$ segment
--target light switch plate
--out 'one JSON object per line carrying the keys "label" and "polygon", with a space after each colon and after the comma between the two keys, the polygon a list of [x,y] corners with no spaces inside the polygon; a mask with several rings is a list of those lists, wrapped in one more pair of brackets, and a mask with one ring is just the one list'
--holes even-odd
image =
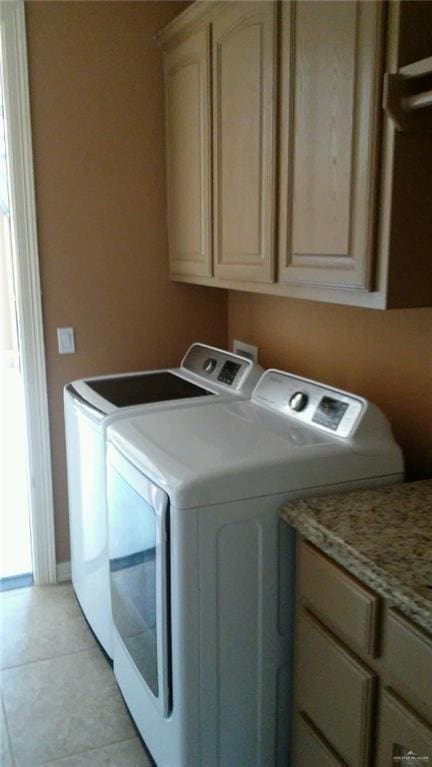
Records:
{"label": "light switch plate", "polygon": [[57,328],[58,346],[58,350],[60,354],[70,354],[75,353],[75,348],[74,331],[73,327],[61,327]]}
{"label": "light switch plate", "polygon": [[233,339],[233,349],[234,353],[238,354],[247,358],[258,364],[258,354],[259,350],[258,347],[252,345],[237,339]]}

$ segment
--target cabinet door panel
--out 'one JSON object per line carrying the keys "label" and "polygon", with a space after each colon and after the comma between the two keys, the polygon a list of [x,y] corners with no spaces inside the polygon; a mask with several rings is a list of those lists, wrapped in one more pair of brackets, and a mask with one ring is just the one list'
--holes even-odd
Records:
{"label": "cabinet door panel", "polygon": [[211,176],[210,108],[209,63],[210,56],[209,41],[209,25],[180,42],[174,49],[165,53],[164,60],[166,99],[168,198],[168,218],[170,261],[171,274],[208,276],[212,274],[211,257],[211,196],[210,192]]}
{"label": "cabinet door panel", "polygon": [[375,653],[378,623],[379,597],[349,574],[309,544],[302,541],[298,549],[299,560],[298,585],[300,596],[306,602],[313,613],[351,647],[357,648],[373,657]]}
{"label": "cabinet door panel", "polygon": [[296,660],[296,707],[299,713],[305,713],[344,761],[352,767],[365,767],[369,762],[372,710],[375,682],[375,675],[370,671],[347,650],[311,616],[305,612],[300,612],[297,617]]}
{"label": "cabinet door panel", "polygon": [[283,3],[282,35],[281,120],[280,260],[280,280],[285,282],[364,288],[371,287],[373,234],[376,173],[377,118],[379,111],[379,93],[382,4],[365,2],[303,2]]}
{"label": "cabinet door panel", "polygon": [[391,673],[392,686],[428,720],[432,720],[432,638],[421,629],[413,624],[395,610],[389,610],[385,623],[384,646],[385,661]]}
{"label": "cabinet door panel", "polygon": [[272,279],[273,262],[274,148],[274,127],[275,29],[276,7],[273,2],[243,2],[227,4],[217,16],[213,28],[214,127],[215,251],[215,274],[218,278],[268,281]]}
{"label": "cabinet door panel", "polygon": [[381,701],[379,726],[378,735],[378,744],[377,767],[392,767],[397,764],[405,765],[409,767],[419,767],[424,764],[430,764],[432,760],[432,730],[423,722],[390,691],[384,690]]}
{"label": "cabinet door panel", "polygon": [[305,716],[301,715],[297,717],[296,730],[295,759],[295,764],[299,767],[346,767],[345,763],[340,759],[310,723]]}

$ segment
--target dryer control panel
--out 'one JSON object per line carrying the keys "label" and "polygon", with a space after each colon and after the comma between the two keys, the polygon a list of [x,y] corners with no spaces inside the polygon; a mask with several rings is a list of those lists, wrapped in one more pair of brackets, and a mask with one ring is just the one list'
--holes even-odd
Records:
{"label": "dryer control panel", "polygon": [[200,376],[203,380],[211,381],[215,384],[221,384],[228,387],[232,390],[239,391],[242,385],[251,374],[255,367],[251,361],[238,355],[202,344],[197,343],[192,345],[186,354],[182,362],[181,367],[196,375]]}
{"label": "dryer control panel", "polygon": [[285,414],[307,425],[343,438],[352,437],[359,423],[367,404],[366,400],[343,391],[331,388],[313,381],[276,370],[268,370],[262,377],[254,391],[252,399],[276,411],[280,414]]}

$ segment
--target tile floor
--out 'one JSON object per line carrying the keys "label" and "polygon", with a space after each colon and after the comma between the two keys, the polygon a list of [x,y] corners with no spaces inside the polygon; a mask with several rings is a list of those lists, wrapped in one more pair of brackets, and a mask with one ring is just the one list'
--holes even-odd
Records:
{"label": "tile floor", "polygon": [[1,699],[0,722],[0,766],[5,767],[151,767],[149,761],[128,715],[110,666],[94,639],[84,620],[70,584],[27,588],[0,593],[0,681]]}

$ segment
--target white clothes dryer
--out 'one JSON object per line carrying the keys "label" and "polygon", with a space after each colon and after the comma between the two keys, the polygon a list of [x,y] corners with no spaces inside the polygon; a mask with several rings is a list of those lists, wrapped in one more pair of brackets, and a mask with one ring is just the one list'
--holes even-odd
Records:
{"label": "white clothes dryer", "polygon": [[179,368],[98,377],[75,381],[65,386],[64,399],[67,457],[69,512],[71,547],[71,573],[74,589],[88,623],[107,654],[112,658],[112,641],[105,491],[105,432],[108,424],[133,413],[168,410],[173,406],[196,407],[207,401],[235,400],[249,397],[262,371],[261,367],[240,356],[196,342],[189,348]]}
{"label": "white clothes dryer", "polygon": [[114,671],[130,713],[158,767],[277,767],[288,764],[291,687],[294,533],[278,516],[284,501],[314,494],[334,493],[400,481],[403,475],[403,460],[387,421],[379,409],[362,398],[273,369],[264,373],[249,401],[227,401],[195,408],[178,408],[125,419],[107,427],[107,492],[110,569],[113,615]]}

